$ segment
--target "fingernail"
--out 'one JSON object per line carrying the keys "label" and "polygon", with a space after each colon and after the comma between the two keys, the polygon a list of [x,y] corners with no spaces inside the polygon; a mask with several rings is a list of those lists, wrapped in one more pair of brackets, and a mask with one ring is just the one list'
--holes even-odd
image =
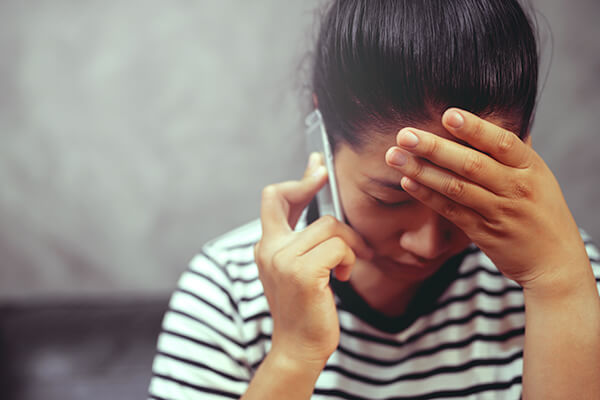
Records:
{"label": "fingernail", "polygon": [[419,139],[418,138],[413,132],[409,131],[404,131],[406,132],[403,132],[399,139],[399,144],[405,147],[415,147],[419,143]]}
{"label": "fingernail", "polygon": [[327,170],[326,167],[321,165],[322,166],[319,166],[313,171],[312,176],[317,179],[319,179],[323,176],[327,174]]}
{"label": "fingernail", "polygon": [[307,169],[311,170],[315,168],[318,164],[319,158],[319,154],[316,152],[312,152],[309,157],[307,168]]}
{"label": "fingernail", "polygon": [[446,118],[446,123],[451,127],[457,129],[462,127],[464,123],[464,119],[462,115],[456,111],[451,111],[447,113]]}
{"label": "fingernail", "polygon": [[403,187],[408,191],[412,191],[412,192],[416,191],[419,187],[419,184],[411,179],[407,178],[408,177],[403,177],[401,181]]}
{"label": "fingernail", "polygon": [[404,154],[400,151],[396,150],[392,150],[390,155],[389,158],[389,162],[394,165],[398,166],[402,166],[407,163],[407,158],[405,154]]}

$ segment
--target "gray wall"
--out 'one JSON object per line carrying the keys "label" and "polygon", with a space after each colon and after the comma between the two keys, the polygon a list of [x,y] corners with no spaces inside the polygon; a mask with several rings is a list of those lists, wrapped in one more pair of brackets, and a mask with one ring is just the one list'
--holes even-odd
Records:
{"label": "gray wall", "polygon": [[[204,241],[257,216],[261,188],[268,183],[298,176],[305,165],[301,126],[299,65],[314,35],[312,23],[317,0],[288,2],[277,0],[236,1],[232,0],[176,1],[31,1],[3,0],[0,9],[0,299],[9,299],[109,295],[128,296],[163,295],[170,291],[182,269]],[[538,0],[538,7],[547,18],[555,36],[554,60],[542,98],[534,131],[534,144],[556,174],[579,224],[598,238],[600,234],[600,215],[594,207],[599,198],[600,169],[598,165],[598,113],[600,109],[600,24],[600,1],[584,0],[574,3],[555,0]]]}

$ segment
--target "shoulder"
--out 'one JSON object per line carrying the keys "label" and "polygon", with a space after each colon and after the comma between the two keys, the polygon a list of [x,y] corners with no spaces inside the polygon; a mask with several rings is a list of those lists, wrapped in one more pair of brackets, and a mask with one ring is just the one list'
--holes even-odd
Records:
{"label": "shoulder", "polygon": [[262,233],[260,219],[256,219],[215,238],[206,243],[199,254],[206,253],[213,258],[215,263],[225,266],[240,257],[247,257],[248,250],[250,250],[253,258],[253,246],[260,240]]}
{"label": "shoulder", "polygon": [[[260,219],[256,219],[217,237],[207,242],[202,248],[199,254],[196,255],[192,261],[192,265],[201,258],[209,258],[211,262],[226,270],[231,269],[236,266],[250,264],[254,262],[254,246],[262,238],[262,229]],[[298,223],[295,230],[300,230],[305,228],[306,224],[306,209],[299,219]]]}
{"label": "shoulder", "polygon": [[244,315],[249,290],[255,290],[260,305],[266,305],[266,301],[260,302],[264,296],[254,263],[253,248],[261,234],[259,221],[252,221],[209,242],[194,256],[179,280],[178,286],[172,295],[168,309],[165,314],[157,345],[157,352],[153,365],[153,376],[149,392],[158,397],[210,396],[217,393],[230,398],[238,398],[245,391],[253,369],[264,355],[263,342],[269,337],[254,326],[249,328]]}
{"label": "shoulder", "polygon": [[[501,322],[495,329],[499,331],[509,329],[514,330],[514,336],[522,334],[524,323],[524,301],[522,288],[514,281],[505,277],[487,255],[473,244],[468,250],[453,280],[438,301],[437,309],[445,314],[454,315],[459,315],[470,322],[480,318]],[[491,326],[484,326],[486,331]]]}
{"label": "shoulder", "polygon": [[250,222],[219,236],[203,245],[201,249],[191,260],[189,264],[189,271],[196,273],[209,273],[219,279],[223,285],[230,287],[235,282],[235,278],[242,273],[258,276],[254,259],[254,245],[259,241],[262,234],[260,220],[257,219]]}
{"label": "shoulder", "polygon": [[228,304],[237,312],[239,303],[249,296],[257,296],[262,294],[262,286],[258,278],[258,271],[254,258],[254,246],[260,240],[262,233],[260,220],[256,219],[207,242],[191,260],[187,270],[182,276],[179,283],[179,288],[186,287],[195,292],[207,290],[207,283],[219,292],[226,295]]}
{"label": "shoulder", "polygon": [[[205,342],[210,337],[209,346],[223,348],[227,354],[234,354],[237,359],[246,358],[249,344],[255,345],[263,340],[263,322],[269,317],[268,306],[255,262],[253,248],[261,236],[260,221],[255,220],[205,243],[197,254],[193,256],[187,268],[181,275],[176,288],[171,297],[168,309],[163,320],[163,334],[192,336]],[[242,363],[249,364],[247,359]]]}
{"label": "shoulder", "polygon": [[[459,268],[455,279],[441,300],[450,302],[460,300],[465,301],[469,299],[486,302],[493,299],[496,303],[501,302],[505,307],[516,306],[520,308],[522,304],[522,289],[517,283],[505,277],[498,269],[491,259],[473,244],[469,249]],[[580,230],[581,235],[597,282],[600,282],[600,252],[598,246],[584,230]]]}

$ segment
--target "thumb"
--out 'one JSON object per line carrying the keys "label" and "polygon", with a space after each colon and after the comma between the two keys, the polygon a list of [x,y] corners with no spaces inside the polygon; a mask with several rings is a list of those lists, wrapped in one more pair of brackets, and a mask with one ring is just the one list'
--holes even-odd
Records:
{"label": "thumb", "polygon": [[316,195],[328,181],[328,171],[324,164],[323,156],[319,153],[313,152],[309,157],[309,161],[307,167],[301,180],[296,182],[296,185],[291,183],[287,198],[290,204],[293,205],[290,209],[288,220],[290,226],[294,227],[302,212]]}
{"label": "thumb", "polygon": [[319,161],[319,154],[313,153],[303,177],[301,180],[292,181],[288,181],[266,187],[263,191],[261,211],[261,217],[263,224],[263,229],[264,233],[280,233],[294,228],[304,209],[310,202],[319,190],[324,186],[327,181],[327,169]]}

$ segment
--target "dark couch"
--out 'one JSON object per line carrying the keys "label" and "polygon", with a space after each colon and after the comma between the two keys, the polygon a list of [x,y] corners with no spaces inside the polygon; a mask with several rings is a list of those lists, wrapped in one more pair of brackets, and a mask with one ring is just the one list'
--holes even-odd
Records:
{"label": "dark couch", "polygon": [[161,299],[126,301],[119,300],[52,302],[6,305],[0,306],[0,398],[10,400],[93,399],[145,399],[151,374],[151,365],[161,321],[169,299]]}

